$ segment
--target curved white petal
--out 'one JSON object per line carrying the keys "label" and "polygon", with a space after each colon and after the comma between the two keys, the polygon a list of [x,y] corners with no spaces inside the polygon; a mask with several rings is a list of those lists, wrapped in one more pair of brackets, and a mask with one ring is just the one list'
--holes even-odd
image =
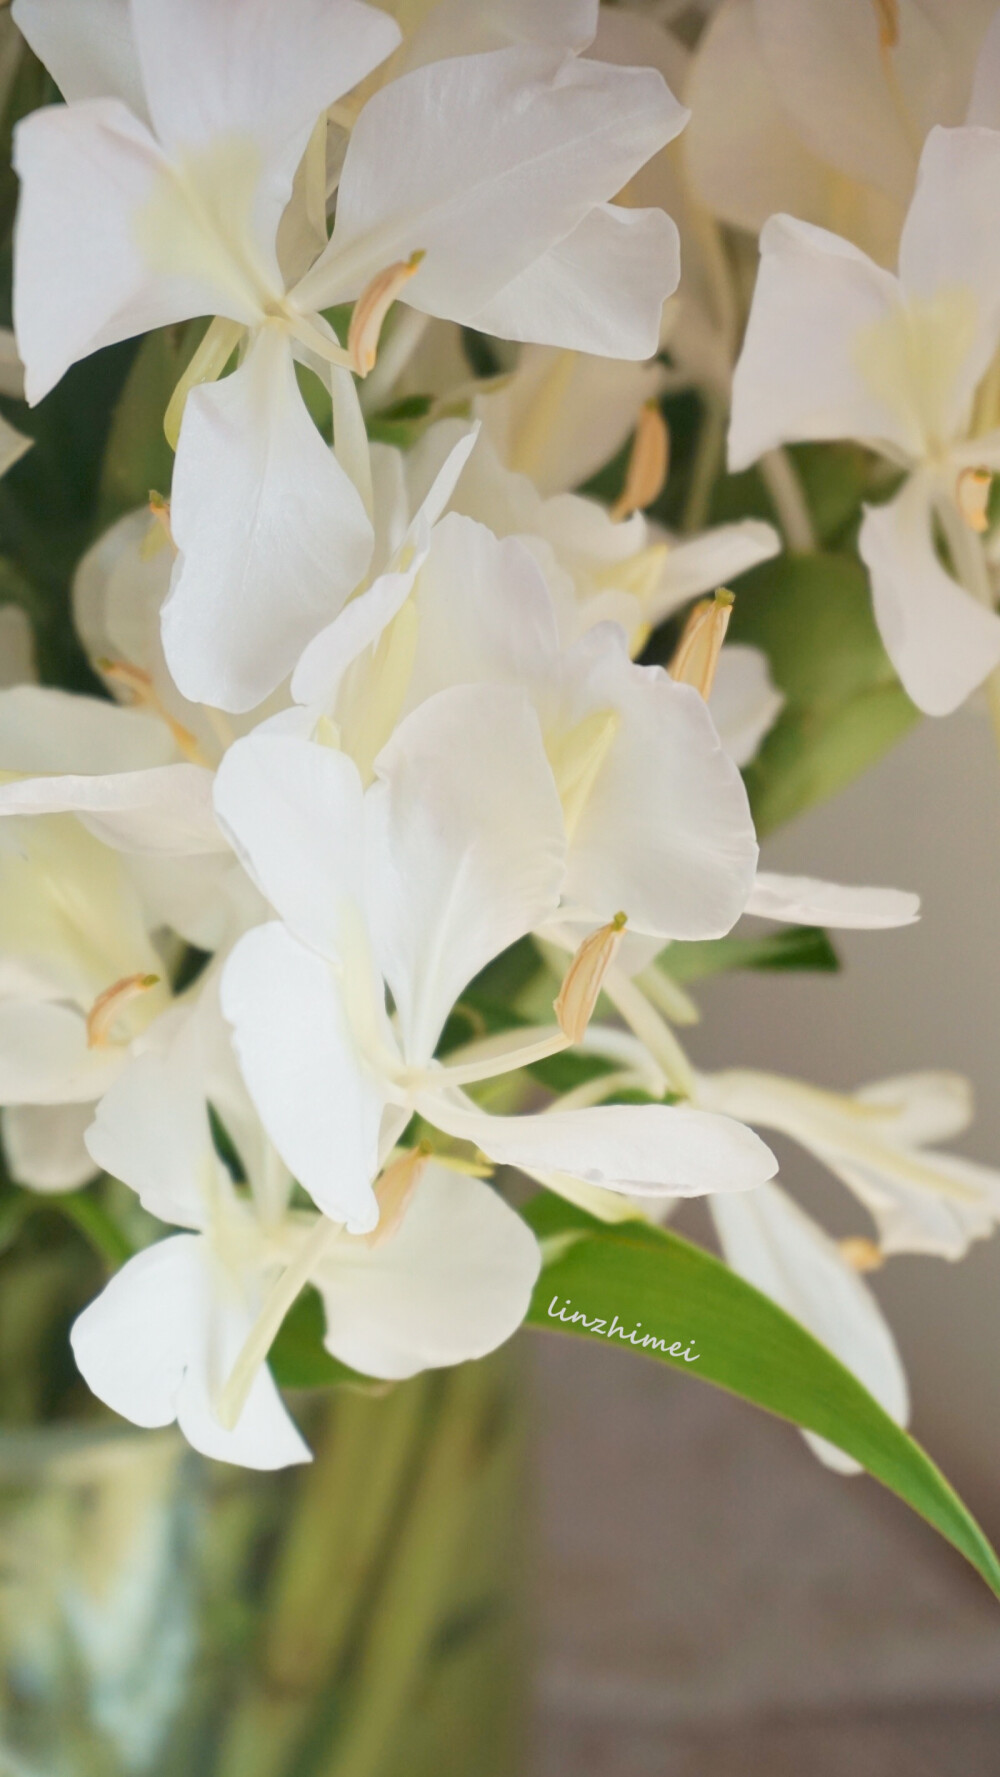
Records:
{"label": "curved white petal", "polygon": [[215,779],[215,805],[220,823],[261,892],[301,941],[331,959],[340,956],[342,937],[341,911],[344,901],[363,902],[362,788],[355,766],[345,755],[303,739],[268,734],[247,736],[228,750]]}
{"label": "curved white petal", "polygon": [[474,54],[523,43],[541,45],[568,52],[579,52],[593,40],[597,28],[598,0],[547,0],[543,7],[534,0],[492,0],[491,5],[470,7],[467,0],[440,0],[427,11],[405,44],[402,54],[403,66],[410,68],[456,56]]}
{"label": "curved white petal", "polygon": [[956,308],[952,330],[965,347],[955,365],[944,425],[947,434],[961,424],[974,390],[994,354],[1000,333],[1000,245],[993,222],[1000,199],[1000,134],[990,129],[937,129],[932,130],[922,152],[916,190],[901,236],[899,263],[900,281],[909,299],[943,303],[967,300],[967,310]]}
{"label": "curved white petal", "polygon": [[1000,618],[979,604],[942,567],[935,550],[931,499],[923,476],[912,476],[887,505],[865,508],[858,548],[871,576],[874,611],[883,643],[908,695],[927,715],[948,715],[962,703],[1000,662]]}
{"label": "curved white petal", "polygon": [[12,17],[33,51],[49,70],[67,102],[104,98],[120,98],[138,118],[146,119],[145,100],[132,27],[130,0],[13,0]]}
{"label": "curved white petal", "polygon": [[963,1132],[971,1123],[973,1116],[972,1090],[968,1080],[957,1074],[924,1071],[879,1081],[860,1089],[856,1095],[859,1102],[881,1108],[891,1116],[894,1138],[905,1145],[918,1146],[951,1138]]}
{"label": "curved white petal", "polygon": [[[893,1337],[869,1288],[844,1260],[836,1243],[777,1185],[771,1182],[749,1195],[712,1199],[711,1208],[726,1260],[731,1267],[800,1322],[846,1366],[895,1420],[905,1424],[909,1408],[907,1381]],[[843,1473],[860,1473],[860,1465],[824,1440],[807,1433],[809,1443],[827,1465]]]}
{"label": "curved white petal", "polygon": [[313,308],[356,297],[375,274],[421,250],[426,256],[406,289],[405,300],[419,311],[469,322],[492,298],[552,246],[568,237],[596,205],[610,201],[645,160],[678,132],[687,116],[655,70],[622,70],[533,49],[512,49],[436,63],[403,76],[370,98],[353,130],[338,191],[337,219],[331,244],[295,293],[298,303]]}
{"label": "curved white petal", "polygon": [[534,1236],[491,1186],[430,1164],[396,1233],[373,1247],[343,1240],[333,1247],[320,1273],[313,1277],[323,1296],[326,1319],[325,1345],[335,1357],[366,1374],[394,1379],[484,1356],[511,1336],[526,1315],[542,1258]]}
{"label": "curved white petal", "polygon": [[94,1177],[97,1169],[84,1144],[84,1134],[93,1119],[93,1108],[90,1102],[78,1105],[27,1105],[9,1106],[4,1109],[0,1130],[4,1155],[11,1179],[38,1191],[59,1193],[81,1187]]}
{"label": "curved white petal", "polygon": [[233,1027],[234,1046],[245,1082],[269,1136],[291,1172],[327,1215],[358,1233],[371,1231],[379,1217],[372,1185],[378,1165],[378,1140],[383,1102],[376,1080],[361,1065],[332,969],[276,923],[255,928],[240,940],[224,967],[221,993],[223,1013]]}
{"label": "curved white petal", "polygon": [[497,292],[469,321],[471,326],[504,339],[535,342],[623,360],[641,361],[654,357],[659,347],[663,303],[674,293],[680,280],[680,239],[675,222],[659,208],[636,209],[604,203],[595,207],[564,240],[559,241]]}
{"label": "curved white petal", "polygon": [[99,699],[73,694],[47,686],[21,685],[0,691],[0,770],[33,776],[74,772],[85,776],[145,770],[166,765],[177,755],[167,727],[148,715],[123,709]]}
{"label": "curved white petal", "polygon": [[417,1106],[425,1117],[449,1134],[478,1146],[491,1160],[547,1175],[564,1173],[585,1183],[638,1196],[687,1196],[752,1189],[773,1176],[778,1166],[769,1149],[750,1129],[726,1116],[679,1106],[603,1106],[583,1110],[500,1117],[473,1109],[467,1100],[461,1106],[443,1093],[424,1095]]}
{"label": "curved white petal", "polygon": [[[817,1149],[821,1157],[867,1209],[877,1228],[881,1248],[886,1254],[922,1253],[953,1260],[963,1257],[973,1241],[990,1237],[1000,1222],[1000,1171],[951,1155],[923,1149],[918,1156],[922,1168],[930,1175],[924,1187],[910,1182],[903,1167],[859,1165],[834,1152]],[[930,1182],[936,1177],[938,1189]]]}
{"label": "curved white petal", "polygon": [[715,680],[708,703],[710,712],[723,746],[734,763],[742,768],[754,758],[762,741],[777,720],[786,699],[772,682],[767,657],[759,650],[747,644],[731,643],[724,646],[717,666]]}
{"label": "curved white petal", "polygon": [[734,376],[729,448],[730,469],[744,469],[770,448],[789,441],[850,438],[884,444],[912,457],[922,454],[925,440],[907,388],[865,372],[864,343],[869,341],[869,357],[880,365],[879,337],[894,326],[901,309],[897,280],[840,237],[780,214],[767,223],[761,235],[761,263],[743,348]]}
{"label": "curved white petal", "polygon": [[431,1058],[445,1021],[463,987],[489,961],[555,912],[565,865],[563,816],[534,711],[518,688],[459,686],[430,698],[402,723],[377,760],[377,780],[365,802],[370,865],[366,902],[377,958],[394,997],[408,1061],[420,1064]]}
{"label": "curved white petal", "polygon": [[805,877],[788,876],[772,872],[758,872],[745,907],[746,913],[787,923],[867,930],[890,929],[913,923],[919,916],[919,896],[894,889],[845,886]]}
{"label": "curved white petal", "polygon": [[265,327],[240,368],[218,384],[193,390],[185,407],[173,484],[171,523],[181,555],[173,588],[163,610],[163,643],[167,661],[181,691],[192,700],[240,712],[256,706],[290,672],[306,643],[334,616],[365,572],[372,550],[372,528],[358,492],[320,436],[301,399],[287,342]]}
{"label": "curved white petal", "polygon": [[349,666],[368,648],[375,644],[409,597],[424,558],[419,554],[406,571],[384,573],[364,592],[349,602],[342,612],[307,645],[292,675],[291,693],[299,703],[329,711],[333,708],[341,682]]}
{"label": "curved white petal", "polygon": [[122,1051],[114,1048],[88,1048],[84,1018],[75,1010],[57,1003],[7,1000],[0,1001],[0,1104],[28,1104],[41,1105],[91,1102],[99,1098],[117,1076],[123,1061]]}
{"label": "curved white petal", "polygon": [[237,1425],[229,1431],[215,1417],[211,1404],[251,1325],[252,1317],[229,1279],[215,1274],[206,1242],[199,1236],[178,1235],[143,1250],[112,1278],[99,1298],[77,1319],[70,1337],[78,1367],[94,1394],[122,1416],[144,1427],[166,1426],[176,1419],[187,1440],[204,1455],[258,1469],[273,1469],[309,1459],[309,1452],[282,1404],[268,1371],[260,1369]]}
{"label": "curved white petal", "polygon": [[749,569],[780,554],[782,546],[780,537],[773,527],[759,520],[746,520],[736,523],[718,526],[690,540],[671,540],[658,587],[644,602],[643,620],[653,628],[694,597],[723,587]]}
{"label": "curved white petal", "polygon": [[26,779],[0,786],[0,814],[75,813],[93,835],[112,848],[139,855],[191,857],[224,853],[228,850],[213,815],[211,772],[201,767],[179,763],[105,776],[60,776]]}
{"label": "curved white petal", "polygon": [[715,937],[727,932],[741,913],[756,870],[757,846],[745,790],[737,769],[723,749],[704,700],[692,688],[674,683],[662,669],[637,667],[629,660],[622,633],[611,625],[589,631],[566,657],[566,699],[561,718],[567,727],[597,712],[610,711],[619,725],[572,834],[564,896],[568,907],[603,922],[623,910],[632,930],[665,939]]}
{"label": "curved white petal", "polygon": [[[223,281],[195,221],[190,221],[191,239],[175,254],[176,242],[161,239],[159,264],[146,252],[140,223],[160,192],[173,190],[167,161],[147,129],[117,100],[95,99],[68,106],[43,108],[20,122],[15,135],[15,165],[21,180],[15,247],[14,317],[19,349],[25,365],[27,399],[35,404],[57,383],[71,363],[100,348],[158,327],[215,311],[252,321],[256,313]],[[177,198],[178,215],[189,216],[183,199]]]}

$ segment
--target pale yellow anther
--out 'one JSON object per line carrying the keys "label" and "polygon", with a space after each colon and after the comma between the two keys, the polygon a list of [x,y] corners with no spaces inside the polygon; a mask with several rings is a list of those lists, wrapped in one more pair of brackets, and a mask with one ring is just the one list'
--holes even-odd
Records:
{"label": "pale yellow anther", "polygon": [[966,468],[959,474],[956,490],[956,500],[963,518],[970,529],[979,534],[984,534],[989,528],[988,508],[992,483],[992,472],[983,468]]}
{"label": "pale yellow anther", "polygon": [[425,256],[424,252],[416,251],[408,260],[391,265],[373,279],[355,303],[348,332],[347,348],[352,367],[359,376],[366,377],[375,366],[382,328],[389,310],[401,291],[417,271]]}
{"label": "pale yellow anther", "polygon": [[842,1257],[850,1268],[860,1274],[870,1273],[881,1268],[884,1263],[884,1256],[877,1243],[869,1238],[860,1236],[844,1239],[839,1242],[839,1249]]}
{"label": "pale yellow anther", "polygon": [[169,499],[152,489],[149,494],[148,507],[151,517],[155,522],[151,525],[140,546],[140,556],[143,561],[152,560],[166,546],[174,547],[171,525],[171,516]]}
{"label": "pale yellow anther", "polygon": [[884,51],[894,49],[898,46],[900,34],[900,23],[899,0],[873,0],[878,27],[880,48]]}
{"label": "pale yellow anther", "polygon": [[643,510],[655,501],[665,485],[669,467],[669,434],[666,422],[657,401],[649,401],[641,409],[621,495],[611,509],[610,517],[618,523],[637,511]]}
{"label": "pale yellow anther", "polygon": [[374,1188],[379,1207],[379,1220],[375,1229],[363,1237],[365,1244],[375,1248],[394,1235],[401,1223],[430,1158],[432,1151],[428,1143],[422,1142],[414,1148],[402,1151],[383,1171]]}
{"label": "pale yellow anther", "polygon": [[592,1017],[605,979],[616,958],[624,936],[627,921],[625,913],[618,912],[611,922],[588,935],[580,945],[568,969],[553,1008],[563,1034],[573,1043],[580,1042]]}
{"label": "pale yellow anther", "polygon": [[159,984],[160,977],[154,974],[135,974],[123,978],[101,993],[95,1001],[86,1019],[86,1033],[88,1048],[108,1048],[113,1041],[114,1027],[125,1008],[135,999]]}
{"label": "pale yellow anther", "polygon": [[148,711],[167,726],[179,750],[190,763],[207,766],[209,762],[194,734],[176,719],[164,705],[148,672],[128,662],[103,658],[95,662],[104,679],[128,692],[132,706]]}
{"label": "pale yellow anther", "polygon": [[701,601],[692,609],[668,669],[673,680],[692,686],[707,701],[711,694],[722,648],[734,604],[733,594],[721,588],[712,598]]}

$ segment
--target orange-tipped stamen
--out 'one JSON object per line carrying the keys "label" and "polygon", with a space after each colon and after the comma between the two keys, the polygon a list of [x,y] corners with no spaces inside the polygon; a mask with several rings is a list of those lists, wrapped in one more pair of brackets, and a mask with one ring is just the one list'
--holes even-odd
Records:
{"label": "orange-tipped stamen", "polygon": [[425,256],[424,252],[416,251],[405,261],[391,265],[373,279],[355,303],[348,332],[347,348],[353,369],[361,377],[367,376],[375,366],[382,328],[389,310],[403,288],[416,273]]}
{"label": "orange-tipped stamen", "polygon": [[431,1156],[432,1151],[428,1143],[422,1141],[415,1148],[402,1151],[383,1171],[374,1188],[379,1207],[379,1220],[375,1230],[362,1238],[369,1247],[377,1247],[393,1236],[400,1225]]}
{"label": "orange-tipped stamen", "polygon": [[658,402],[649,400],[641,409],[635,433],[622,493],[609,514],[615,522],[621,522],[637,511],[645,509],[657,499],[666,482],[669,466],[669,432]]}
{"label": "orange-tipped stamen", "polygon": [[588,935],[580,945],[568,969],[553,1007],[561,1030],[572,1044],[581,1041],[591,1020],[605,979],[616,958],[622,942],[627,922],[626,914],[619,912],[611,922]]}
{"label": "orange-tipped stamen", "polygon": [[878,27],[880,48],[883,52],[894,49],[898,46],[900,35],[900,23],[899,0],[873,0]]}
{"label": "orange-tipped stamen", "polygon": [[876,1242],[866,1237],[849,1237],[838,1242],[841,1255],[849,1267],[858,1274],[872,1273],[884,1265],[884,1255]]}
{"label": "orange-tipped stamen", "polygon": [[86,1035],[88,1048],[109,1048],[113,1041],[113,1029],[123,1011],[131,1002],[159,984],[160,977],[154,974],[136,974],[120,979],[97,997],[86,1018]]}
{"label": "orange-tipped stamen", "polygon": [[992,482],[992,473],[984,468],[966,468],[959,474],[956,491],[956,500],[965,523],[977,534],[985,534],[989,527],[988,509]]}
{"label": "orange-tipped stamen", "polygon": [[727,589],[719,589],[713,598],[700,601],[691,611],[668,669],[671,676],[675,681],[693,686],[707,702],[711,694],[720,656],[735,598]]}
{"label": "orange-tipped stamen", "polygon": [[131,706],[148,711],[168,727],[179,749],[190,762],[205,766],[208,762],[195,736],[171,714],[162,701],[148,672],[128,662],[102,658],[95,663],[104,678],[128,693]]}

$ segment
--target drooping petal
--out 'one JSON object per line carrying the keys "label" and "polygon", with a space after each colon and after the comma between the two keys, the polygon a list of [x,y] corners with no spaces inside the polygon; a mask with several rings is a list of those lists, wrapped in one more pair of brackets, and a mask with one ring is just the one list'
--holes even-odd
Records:
{"label": "drooping petal", "polygon": [[834,928],[867,930],[890,929],[911,924],[919,917],[919,897],[913,893],[892,889],[846,886],[805,877],[794,877],[772,872],[758,872],[744,910],[759,917],[797,924],[830,926]]}
{"label": "drooping petal", "polygon": [[66,102],[105,98],[118,98],[140,119],[147,120],[144,94],[132,27],[130,0],[13,0],[12,17],[33,51],[50,71]]}
{"label": "drooping petal", "polygon": [[[22,181],[16,228],[14,312],[19,349],[25,364],[27,398],[34,405],[57,383],[70,364],[96,350],[152,329],[216,311],[240,321],[255,321],[259,311],[234,273],[229,259],[175,186],[168,162],[147,129],[117,100],[95,99],[64,107],[48,107],[32,113],[17,126],[14,163]],[[179,234],[162,229],[156,221],[156,198],[169,197]],[[143,217],[156,241],[155,253],[143,231]]]}
{"label": "drooping petal", "polygon": [[255,707],[290,672],[306,643],[334,616],[365,572],[372,548],[372,529],[360,496],[315,427],[300,396],[287,343],[272,329],[263,329],[241,368],[218,384],[193,390],[186,405],[174,477],[170,522],[181,556],[178,575],[163,611],[163,642],[168,663],[181,691],[192,700],[239,712]]}
{"label": "drooping petal", "polygon": [[333,972],[328,964],[297,942],[280,924],[257,927],[242,938],[226,963],[222,978],[222,1008],[231,1025],[239,1066],[266,1130],[289,1169],[327,1215],[357,1233],[370,1232],[379,1218],[372,1183],[377,1172],[379,1131],[383,1102],[377,1082],[360,1060]]}
{"label": "drooping petal", "polygon": [[636,209],[604,203],[594,208],[564,240],[560,240],[499,290],[469,321],[471,326],[504,339],[533,342],[638,362],[653,357],[658,350],[663,306],[680,281],[680,240],[675,222],[659,208]]}
{"label": "drooping petal", "polygon": [[407,1060],[420,1064],[431,1058],[445,1021],[463,987],[488,961],[554,913],[566,864],[562,813],[535,714],[518,688],[459,685],[425,702],[402,723],[377,760],[377,780],[365,801],[370,867],[366,899],[378,961],[395,1000]]}
{"label": "drooping petal", "polygon": [[612,714],[617,728],[572,833],[564,897],[567,905],[599,923],[622,910],[634,931],[664,938],[717,937],[730,929],[743,907],[756,869],[757,847],[746,794],[737,769],[723,750],[704,700],[692,688],[674,683],[660,668],[640,668],[630,662],[621,632],[609,625],[588,632],[566,658],[566,703],[561,718],[567,727],[603,710]]}
{"label": "drooping petal", "polygon": [[273,1469],[309,1459],[309,1452],[282,1404],[268,1371],[260,1369],[236,1426],[230,1432],[215,1418],[211,1403],[250,1328],[252,1317],[227,1278],[215,1274],[206,1241],[199,1236],[179,1235],[146,1248],[121,1269],[75,1324],[70,1338],[79,1369],[95,1395],[122,1416],[144,1427],[166,1426],[176,1420],[190,1443],[204,1455],[258,1469]]}
{"label": "drooping petal", "polygon": [[643,616],[649,626],[654,627],[693,598],[725,586],[749,569],[781,553],[781,540],[773,527],[759,520],[746,520],[737,523],[719,526],[688,540],[671,541],[659,585],[644,603]]}
{"label": "drooping petal", "polygon": [[502,289],[559,241],[565,240],[597,205],[609,202],[643,162],[681,129],[687,115],[654,70],[625,70],[533,49],[514,49],[438,62],[405,75],[369,99],[352,134],[338,191],[337,219],[331,244],[294,294],[301,305],[314,308],[357,297],[375,275],[421,251],[426,255],[406,289],[406,301],[418,310],[456,320],[470,321]]}
{"label": "drooping petal", "polygon": [[219,820],[261,892],[301,941],[331,959],[340,955],[343,932],[341,911],[344,901],[363,902],[362,788],[355,765],[345,755],[306,740],[269,734],[248,736],[228,750],[215,779],[215,803]]}
{"label": "drooping petal", "polygon": [[141,771],[124,771],[108,776],[56,776],[25,779],[0,786],[0,814],[75,813],[94,836],[115,849],[137,854],[191,857],[226,853],[227,847],[214,818],[212,798],[212,773],[200,766],[174,763]]}
{"label": "drooping petal", "polygon": [[455,1099],[454,1093],[425,1094],[417,1104],[426,1119],[461,1140],[471,1142],[495,1162],[520,1167],[533,1174],[568,1175],[585,1183],[638,1196],[690,1196],[752,1189],[776,1174],[777,1162],[765,1144],[748,1128],[726,1116],[678,1106],[609,1106],[508,1117],[491,1116]]}
{"label": "drooping petal", "polygon": [[49,1104],[88,1103],[98,1099],[114,1080],[122,1064],[122,1051],[112,1048],[90,1048],[87,1044],[85,1020],[78,1011],[54,1002],[0,1000],[0,1104]]}
{"label": "drooping petal", "polygon": [[72,694],[49,686],[21,685],[0,691],[0,770],[33,776],[74,772],[85,776],[145,770],[166,765],[177,755],[166,726],[145,714],[121,709],[100,699]]}
{"label": "drooping petal", "polygon": [[952,1138],[966,1130],[973,1118],[972,1090],[967,1078],[951,1073],[922,1071],[877,1082],[860,1089],[856,1095],[860,1103],[881,1107],[891,1119],[894,1138],[905,1145],[919,1146]]}
{"label": "drooping petal", "polygon": [[9,1174],[14,1181],[42,1192],[61,1192],[79,1188],[93,1178],[97,1169],[85,1146],[83,1136],[93,1119],[93,1108],[90,1102],[78,1105],[20,1105],[6,1107],[2,1119],[2,1146]]}
{"label": "drooping petal", "polygon": [[973,599],[940,564],[934,545],[932,502],[926,478],[912,475],[894,499],[881,507],[866,507],[858,547],[871,576],[874,611],[885,648],[909,696],[925,713],[937,716],[949,714],[960,705],[1000,662],[1000,618]]}
{"label": "drooping petal", "polygon": [[901,310],[897,281],[844,239],[783,214],[769,220],[761,235],[761,263],[743,349],[734,377],[728,463],[733,470],[744,469],[770,448],[794,440],[851,438],[885,447],[908,458],[922,455],[925,441],[908,385],[885,374],[886,357],[878,342],[896,326]]}
{"label": "drooping petal", "polygon": [[865,1207],[875,1223],[881,1248],[886,1254],[923,1253],[951,1260],[963,1258],[973,1241],[990,1237],[1000,1222],[1000,1171],[956,1156],[921,1149],[918,1157],[923,1175],[922,1182],[912,1182],[904,1165],[891,1165],[892,1154],[884,1165],[863,1166],[835,1152],[818,1149],[820,1156]]}
{"label": "drooping petal", "polygon": [[402,50],[402,63],[407,69],[451,57],[490,51],[521,43],[542,45],[566,52],[579,52],[593,40],[597,28],[598,0],[549,0],[541,7],[533,0],[493,0],[489,7],[470,7],[467,0],[438,0],[419,23]]}
{"label": "drooping petal", "polygon": [[[778,1185],[770,1182],[751,1194],[712,1199],[711,1208],[725,1257],[733,1269],[786,1310],[848,1367],[892,1417],[905,1424],[909,1405],[906,1378],[892,1334],[869,1288],[843,1258],[837,1245]],[[810,1434],[808,1441],[825,1463],[843,1473],[860,1473],[860,1466],[825,1441]]]}
{"label": "drooping petal", "polygon": [[771,680],[767,657],[759,650],[747,644],[729,643],[723,649],[717,666],[715,680],[709,700],[709,709],[724,749],[737,766],[743,767],[755,756],[763,739],[777,720],[785,700]]}
{"label": "drooping petal", "polygon": [[478,1359],[505,1341],[523,1321],[540,1267],[540,1251],[533,1235],[491,1186],[430,1164],[396,1233],[373,1247],[343,1239],[333,1247],[321,1273],[314,1278],[323,1296],[326,1318],[325,1344],[334,1356],[366,1374],[395,1379],[412,1375],[423,1369]]}

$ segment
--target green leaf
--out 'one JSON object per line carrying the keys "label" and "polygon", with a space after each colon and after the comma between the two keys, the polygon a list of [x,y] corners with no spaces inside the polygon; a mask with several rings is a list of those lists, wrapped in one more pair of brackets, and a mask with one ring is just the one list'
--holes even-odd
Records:
{"label": "green leaf", "polygon": [[[846,1368],[790,1316],[711,1255],[674,1234],[638,1221],[605,1226],[553,1196],[541,1195],[528,1206],[524,1217],[545,1243],[571,1232],[582,1237],[562,1249],[538,1282],[527,1324],[577,1336],[608,1339],[592,1325],[602,1319],[607,1329],[617,1322],[614,1342],[628,1345],[630,1334],[659,1339],[676,1352],[645,1349],[656,1360],[726,1390],[835,1444],[926,1519],[965,1556],[1000,1598],[1000,1563],[982,1532],[928,1455],[890,1418]],[[584,1314],[589,1328],[552,1317],[564,1311]]]}
{"label": "green leaf", "polygon": [[787,704],[745,777],[759,833],[765,833],[836,792],[881,756],[919,717],[898,683],[875,627],[867,576],[859,561],[846,554],[782,557],[745,575],[729,631],[733,640],[752,643],[764,651]]}
{"label": "green leaf", "polygon": [[325,1326],[321,1298],[315,1289],[309,1288],[301,1294],[287,1316],[269,1354],[269,1366],[279,1386],[297,1389],[311,1389],[335,1386],[349,1386],[368,1391],[383,1391],[385,1383],[362,1375],[332,1357],[323,1346]]}
{"label": "green leaf", "polygon": [[98,510],[103,524],[109,524],[126,513],[145,505],[152,490],[168,495],[173,471],[173,454],[163,432],[164,415],[176,385],[205,331],[205,323],[197,322],[188,326],[163,328],[147,336],[137,352],[115,409],[102,465]]}
{"label": "green leaf", "polygon": [[790,927],[758,938],[726,938],[714,941],[674,942],[657,958],[657,964],[677,983],[690,983],[719,973],[737,970],[838,972],[840,961],[825,930],[815,927]]}

